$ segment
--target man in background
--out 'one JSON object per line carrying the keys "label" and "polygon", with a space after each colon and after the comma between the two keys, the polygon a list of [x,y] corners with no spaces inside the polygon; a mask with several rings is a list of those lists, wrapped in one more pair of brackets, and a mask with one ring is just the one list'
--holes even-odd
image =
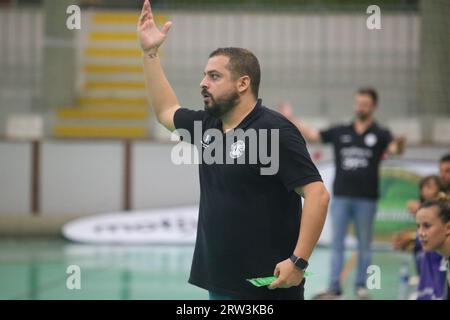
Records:
{"label": "man in background", "polygon": [[314,299],[341,299],[343,292],[340,277],[343,268],[346,233],[349,223],[353,220],[358,244],[358,263],[355,287],[355,294],[360,299],[369,299],[366,287],[367,268],[371,263],[371,247],[373,228],[377,207],[380,163],[385,153],[396,154],[403,153],[405,138],[393,138],[390,131],[380,126],[376,121],[374,115],[378,105],[378,95],[375,89],[368,87],[358,89],[354,96],[354,118],[351,123],[334,126],[326,130],[321,131],[307,126],[293,117],[290,107],[282,104],[278,109],[294,122],[308,142],[319,142],[332,144],[334,148],[334,159],[336,171],[333,189],[333,197],[331,205],[332,233],[331,276],[328,289],[316,295]]}

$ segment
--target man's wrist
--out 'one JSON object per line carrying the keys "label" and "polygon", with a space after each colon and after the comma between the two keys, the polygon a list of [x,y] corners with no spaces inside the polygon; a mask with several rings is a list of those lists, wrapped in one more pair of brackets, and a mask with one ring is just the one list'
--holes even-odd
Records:
{"label": "man's wrist", "polygon": [[158,49],[152,49],[148,50],[144,50],[143,53],[144,56],[150,58],[150,59],[154,59],[154,58],[158,57]]}
{"label": "man's wrist", "polygon": [[300,271],[305,271],[307,268],[309,264],[307,260],[304,259],[295,255],[296,254],[292,254],[290,257],[290,259],[297,269],[302,270]]}

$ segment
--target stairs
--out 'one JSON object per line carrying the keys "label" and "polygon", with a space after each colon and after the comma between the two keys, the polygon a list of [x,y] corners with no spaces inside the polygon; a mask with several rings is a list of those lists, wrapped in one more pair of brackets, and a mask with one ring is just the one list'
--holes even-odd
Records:
{"label": "stairs", "polygon": [[[136,31],[136,25],[140,13],[125,11],[91,11],[86,14],[86,22],[82,28],[88,32],[83,34],[77,43],[81,48],[80,67],[78,71],[78,95],[72,106],[57,108],[56,113],[56,120],[53,130],[53,136],[60,138],[149,138],[151,113],[147,100],[140,51]],[[163,16],[155,16],[157,23],[163,23],[167,19]]]}

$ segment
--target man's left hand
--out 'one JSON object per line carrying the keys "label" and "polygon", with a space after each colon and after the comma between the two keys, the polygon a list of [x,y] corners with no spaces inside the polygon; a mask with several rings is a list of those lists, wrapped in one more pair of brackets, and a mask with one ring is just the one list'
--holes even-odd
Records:
{"label": "man's left hand", "polygon": [[298,286],[302,281],[304,276],[304,272],[295,266],[290,259],[286,259],[276,265],[274,275],[278,278],[272,282],[268,287],[270,289],[285,288],[289,288],[293,286]]}

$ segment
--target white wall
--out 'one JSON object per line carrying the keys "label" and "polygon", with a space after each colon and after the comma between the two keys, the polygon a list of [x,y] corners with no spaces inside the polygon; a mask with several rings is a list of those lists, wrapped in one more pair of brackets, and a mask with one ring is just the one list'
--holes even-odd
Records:
{"label": "white wall", "polygon": [[[124,165],[124,144],[120,141],[77,141],[51,140],[42,142],[41,149],[40,180],[40,216],[86,215],[104,212],[123,211]],[[199,198],[198,166],[194,165],[173,165],[170,156],[173,144],[144,142],[134,142],[132,149],[132,170],[131,199],[132,209],[139,209],[198,204]],[[31,199],[31,144],[26,142],[23,143],[0,141],[0,214],[13,214],[30,215]]]}
{"label": "white wall", "polygon": [[[53,217],[69,217],[108,212],[123,211],[124,145],[121,141],[98,140],[94,141],[75,141],[51,140],[42,142],[41,151],[40,200],[41,210],[38,216]],[[132,169],[131,199],[132,209],[142,209],[199,204],[199,186],[198,167],[194,165],[174,165],[171,160],[171,151],[174,144],[168,143],[156,143],[148,141],[134,141],[132,147]],[[31,143],[0,141],[0,215],[30,215],[31,165]],[[450,151],[447,145],[440,147],[408,147],[403,158],[432,160],[438,162],[439,157]],[[321,160],[331,160],[333,156],[331,146],[310,145],[309,150],[312,155],[322,154]]]}
{"label": "white wall", "polygon": [[0,213],[6,212],[17,215],[18,214],[22,215],[30,212],[31,172],[31,147],[29,143],[16,143],[0,142]]}
{"label": "white wall", "polygon": [[123,151],[121,142],[78,142],[57,141],[53,142],[45,142],[42,147],[41,178],[41,211],[45,214],[89,214],[108,211],[118,211],[122,209],[123,161]]}
{"label": "white wall", "polygon": [[174,165],[171,160],[171,150],[174,144],[150,144],[147,142],[138,142],[134,144],[133,151],[134,156],[133,166],[134,170],[133,174],[132,195],[133,193],[132,202],[135,209],[153,208],[158,207],[198,204],[200,191],[199,185],[198,168],[196,165]]}

